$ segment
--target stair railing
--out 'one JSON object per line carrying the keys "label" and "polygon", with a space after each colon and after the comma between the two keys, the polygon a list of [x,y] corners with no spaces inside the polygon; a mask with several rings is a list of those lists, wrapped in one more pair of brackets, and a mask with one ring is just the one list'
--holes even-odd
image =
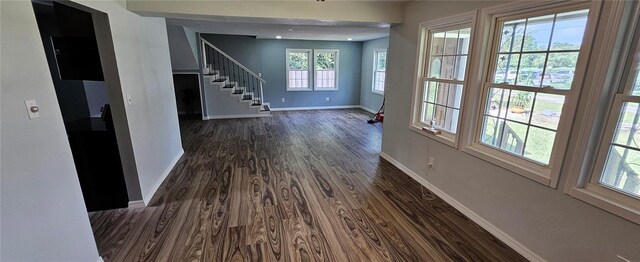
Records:
{"label": "stair railing", "polygon": [[202,61],[204,66],[203,73],[212,76],[214,82],[223,82],[228,81],[224,88],[232,88],[234,94],[241,94],[243,100],[251,100],[251,105],[262,105],[264,100],[263,93],[263,86],[266,82],[262,77],[261,73],[257,74],[252,71],[224,52],[203,38],[200,38],[202,45]]}

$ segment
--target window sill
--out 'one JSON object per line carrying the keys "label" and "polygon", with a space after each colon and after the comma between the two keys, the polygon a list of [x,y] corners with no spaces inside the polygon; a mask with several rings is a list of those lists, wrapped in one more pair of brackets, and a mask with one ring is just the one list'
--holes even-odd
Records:
{"label": "window sill", "polygon": [[606,192],[611,191],[598,185],[591,184],[587,184],[585,188],[572,187],[567,193],[573,197],[596,207],[640,225],[640,207],[632,203],[628,203],[625,201],[620,201],[619,197],[612,196],[616,192]]}
{"label": "window sill", "polygon": [[550,186],[551,182],[551,168],[538,165],[532,162],[509,155],[496,149],[493,149],[486,146],[474,143],[463,148],[464,152],[500,167],[547,186]]}
{"label": "window sill", "polygon": [[310,92],[314,90],[311,89],[286,89],[287,92]]}
{"label": "window sill", "polygon": [[314,89],[314,91],[322,91],[320,92],[325,91],[338,91],[338,89],[336,88],[334,89]]}
{"label": "window sill", "polygon": [[432,134],[423,130],[422,131],[422,126],[418,124],[412,124],[409,129],[421,135],[441,143],[456,149],[456,143],[454,139],[442,134]]}
{"label": "window sill", "polygon": [[384,96],[384,92],[376,91],[371,91],[371,93],[382,96]]}

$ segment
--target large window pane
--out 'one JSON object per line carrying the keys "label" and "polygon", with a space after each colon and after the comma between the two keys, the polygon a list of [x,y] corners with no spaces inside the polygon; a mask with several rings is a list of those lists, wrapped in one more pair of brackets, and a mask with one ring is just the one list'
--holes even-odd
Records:
{"label": "large window pane", "polygon": [[553,27],[554,15],[549,15],[545,16],[531,18],[527,19],[526,30],[524,41],[523,51],[544,51],[548,50],[551,33]]}
{"label": "large window pane", "polygon": [[497,83],[503,83],[514,84],[517,74],[518,66],[520,55],[518,54],[500,54],[497,58],[495,73],[494,82]]}
{"label": "large window pane", "polygon": [[640,96],[640,71],[637,71],[636,74],[636,78],[633,89],[632,90],[632,95],[635,96]]}
{"label": "large window pane", "polygon": [[551,44],[551,50],[579,50],[581,46],[585,30],[588,14],[588,10],[580,10],[578,11],[569,12],[558,14],[557,16]]}
{"label": "large window pane", "polygon": [[500,148],[511,153],[518,155],[522,155],[525,144],[525,140],[527,133],[527,125],[511,121],[505,121],[504,128],[500,143]]}
{"label": "large window pane", "polygon": [[509,98],[511,91],[507,89],[495,88],[490,88],[488,95],[488,101],[487,105],[485,109],[485,114],[498,117],[504,118],[506,115]]}
{"label": "large window pane", "polygon": [[625,103],[622,109],[621,114],[620,120],[617,126],[616,131],[614,138],[614,143],[622,145],[635,148],[640,149],[640,108],[638,103]]}
{"label": "large window pane", "polygon": [[546,59],[546,54],[542,53],[535,53],[533,54],[523,54],[521,57],[520,66],[519,70],[517,74],[517,80],[516,84],[519,85],[526,86],[541,87],[542,83],[541,81],[542,73]]}
{"label": "large window pane", "polygon": [[507,119],[523,123],[528,125],[529,121],[530,115],[532,111],[532,100],[534,99],[535,93],[531,92],[516,90],[512,90],[509,99],[509,108],[507,111]]}
{"label": "large window pane", "polygon": [[445,33],[444,54],[447,55],[453,55],[457,54],[459,31],[457,30],[453,30],[455,31],[449,31]]}
{"label": "large window pane", "polygon": [[619,146],[611,146],[606,162],[603,174],[600,180],[601,183],[607,186],[612,187],[625,193],[640,197],[640,151],[631,149],[624,148]]}
{"label": "large window pane", "polygon": [[436,33],[432,35],[431,44],[431,52],[429,52],[433,55],[442,55],[444,50],[445,34],[444,32],[439,32],[441,33]]}
{"label": "large window pane", "polygon": [[520,52],[523,39],[526,19],[520,19],[522,20],[511,21],[504,23],[501,32],[502,32],[498,50],[500,53],[515,52]]}
{"label": "large window pane", "polygon": [[500,141],[500,137],[502,133],[502,129],[504,124],[504,120],[498,118],[486,116],[485,115],[483,123],[483,128],[481,134],[481,141],[486,144],[496,147],[499,147]]}
{"label": "large window pane", "polygon": [[541,127],[557,130],[562,110],[564,103],[564,95],[558,95],[539,93],[536,95],[535,102],[531,122],[531,124]]}
{"label": "large window pane", "polygon": [[524,157],[535,161],[544,164],[548,164],[550,159],[554,143],[556,133],[557,132],[531,126],[530,125],[528,134],[526,140],[526,144],[525,148]]}

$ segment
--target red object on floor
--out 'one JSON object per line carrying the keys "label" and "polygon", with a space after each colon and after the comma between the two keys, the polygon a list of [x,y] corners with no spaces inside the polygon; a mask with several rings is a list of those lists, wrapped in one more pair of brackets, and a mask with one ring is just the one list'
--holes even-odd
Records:
{"label": "red object on floor", "polygon": [[374,118],[375,120],[379,122],[383,122],[384,118],[384,113],[378,113],[380,114],[376,114]]}

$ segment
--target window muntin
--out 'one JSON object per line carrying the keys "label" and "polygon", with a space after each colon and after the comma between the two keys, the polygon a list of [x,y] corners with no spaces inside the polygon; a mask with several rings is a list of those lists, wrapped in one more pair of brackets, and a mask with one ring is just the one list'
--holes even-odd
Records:
{"label": "window muntin", "polygon": [[315,50],[314,55],[314,66],[315,86],[314,86],[316,90],[336,90],[337,86],[338,50]]}
{"label": "window muntin", "polygon": [[374,53],[374,71],[372,91],[380,94],[384,93],[385,84],[386,76],[386,70],[387,50],[376,50]]}
{"label": "window muntin", "polygon": [[588,9],[507,21],[503,22],[494,72],[493,83],[500,83],[524,86],[552,88],[566,90],[571,89],[578,56],[585,30],[588,13]]}
{"label": "window muntin", "polygon": [[311,79],[310,75],[311,61],[311,50],[303,49],[287,49],[286,52],[287,86],[287,91],[304,91],[311,90]]}
{"label": "window muntin", "polygon": [[565,100],[573,83],[573,78],[586,26],[588,9],[537,16],[499,21],[495,38],[499,39],[492,55],[493,67],[488,82],[484,84],[484,108],[482,112],[479,139],[480,143],[517,157],[545,166],[549,165],[554,148]]}
{"label": "window muntin", "polygon": [[465,79],[470,41],[471,43],[471,26],[467,23],[456,27],[441,31],[437,30],[428,30],[427,33],[428,52],[425,56],[425,72],[423,76],[422,87],[422,94],[421,107],[419,121],[422,125],[437,128],[451,135],[456,134],[459,121],[463,89],[465,85]]}

